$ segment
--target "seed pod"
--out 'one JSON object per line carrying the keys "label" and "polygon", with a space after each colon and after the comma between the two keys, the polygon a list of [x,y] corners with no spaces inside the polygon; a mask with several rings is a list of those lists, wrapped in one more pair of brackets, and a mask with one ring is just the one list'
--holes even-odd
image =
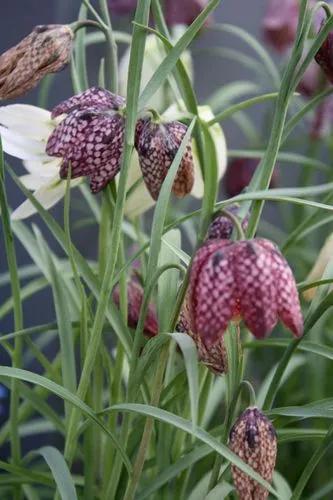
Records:
{"label": "seed pod", "polygon": [[36,86],[41,79],[48,74],[57,72],[63,69],[70,61],[73,36],[73,32],[68,25],[45,25],[35,27],[33,31],[18,44],[7,51],[0,56],[0,99],[8,99],[20,96],[24,94]]}
{"label": "seed pod", "polygon": [[[139,120],[137,127],[135,144],[138,152],[140,165],[145,183],[153,199],[157,200],[161,187],[176,154],[187,131],[187,127],[183,124],[176,121],[165,123],[155,123],[151,119],[147,119],[143,122]],[[178,197],[183,197],[191,191],[194,181],[194,169],[191,144],[190,141],[187,146],[176,175],[172,189],[173,193]]]}
{"label": "seed pod", "polygon": [[[277,451],[277,443],[276,434],[273,425],[261,411],[256,408],[249,408],[243,412],[234,425],[231,430],[229,438],[229,448],[267,481],[271,482],[275,466]],[[232,464],[232,473],[234,484],[240,500],[265,500],[268,496],[269,492],[237,467]]]}

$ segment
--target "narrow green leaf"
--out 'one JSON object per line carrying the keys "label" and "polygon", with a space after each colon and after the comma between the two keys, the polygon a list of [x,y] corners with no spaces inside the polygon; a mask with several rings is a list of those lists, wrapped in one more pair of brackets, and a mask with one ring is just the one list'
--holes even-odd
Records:
{"label": "narrow green leaf", "polygon": [[59,450],[51,446],[46,446],[32,452],[30,456],[37,455],[41,455],[49,467],[51,471],[57,486],[58,491],[62,500],[77,500],[77,496],[75,486],[69,470],[67,465],[62,455]]}

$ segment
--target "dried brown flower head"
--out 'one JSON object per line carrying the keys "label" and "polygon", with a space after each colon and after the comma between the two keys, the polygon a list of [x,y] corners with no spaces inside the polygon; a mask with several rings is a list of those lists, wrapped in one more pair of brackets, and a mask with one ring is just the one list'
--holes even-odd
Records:
{"label": "dried brown flower head", "polygon": [[42,25],[35,27],[33,31],[18,44],[8,50],[0,56],[0,99],[8,99],[17,97],[24,94],[36,86],[41,79],[48,74],[57,72],[61,70],[69,63],[73,37],[73,33],[69,26],[65,25]]}
{"label": "dried brown flower head", "polygon": [[[276,434],[273,425],[261,411],[256,408],[247,408],[240,416],[232,428],[230,433],[229,444],[230,449],[246,463],[249,465],[267,481],[271,482],[275,466],[277,450],[277,443]],[[232,474],[236,490],[239,496],[240,500],[265,500],[268,496],[268,491],[261,486],[238,468],[232,465]]]}

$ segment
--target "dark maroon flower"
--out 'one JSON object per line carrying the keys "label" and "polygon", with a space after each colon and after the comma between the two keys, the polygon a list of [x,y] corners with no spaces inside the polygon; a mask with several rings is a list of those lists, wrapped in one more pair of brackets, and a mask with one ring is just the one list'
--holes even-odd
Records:
{"label": "dark maroon flower", "polygon": [[330,82],[333,83],[333,32],[330,32],[323,43],[318,51],[315,56],[315,59],[327,77]]}
{"label": "dark maroon flower", "polygon": [[[225,190],[228,196],[232,197],[237,195],[241,193],[249,184],[256,169],[258,165],[260,160],[251,158],[240,158],[232,161],[228,164],[226,172],[223,181]],[[275,169],[271,180],[270,187],[274,187],[277,183],[278,176],[276,168]]]}
{"label": "dark maroon flower", "polygon": [[[128,325],[132,328],[136,328],[138,321],[143,298],[144,292],[141,286],[135,278],[131,278],[128,283],[127,290],[128,312],[128,319],[127,317]],[[158,334],[158,325],[156,309],[154,304],[150,302],[144,324],[144,334],[148,337],[152,337]],[[113,300],[118,307],[120,306],[120,292],[119,285],[117,285],[112,293]]]}
{"label": "dark maroon flower", "polygon": [[267,10],[263,20],[263,32],[265,40],[279,52],[284,52],[293,45],[295,38],[297,29],[299,10],[299,4],[298,0],[269,0]]}
{"label": "dark maroon flower", "polygon": [[202,362],[215,374],[222,374],[228,372],[228,359],[223,336],[220,336],[219,340],[214,344],[207,348],[199,335],[191,330],[190,323],[188,298],[186,298],[183,305],[176,328],[176,331],[188,334],[194,341],[196,345],[199,359]]}
{"label": "dark maroon flower", "polygon": [[[264,414],[254,407],[247,409],[243,412],[235,423],[230,432],[229,441],[229,448],[245,462],[249,465],[266,481],[271,482],[275,466],[277,451],[277,441],[275,429],[272,424]],[[265,500],[268,496],[269,492],[237,467],[232,464],[232,473],[234,484],[240,500]]]}
{"label": "dark maroon flower", "polygon": [[[138,152],[139,161],[145,183],[153,199],[157,199],[163,182],[167,174],[173,160],[187,131],[187,127],[183,124],[176,121],[165,123],[156,123],[150,119],[138,120],[136,134],[135,145]],[[189,142],[179,167],[172,189],[173,193],[178,197],[183,197],[191,191],[194,181],[194,167],[192,153],[191,142]]]}
{"label": "dark maroon flower", "polygon": [[245,240],[233,242],[229,240],[211,240],[199,249],[194,258],[191,270],[188,294],[189,307],[190,329],[198,335],[207,348],[218,342],[231,320],[241,317],[250,331],[258,338],[264,338],[271,332],[279,319],[290,329],[295,336],[301,336],[303,331],[303,321],[296,284],[291,269],[275,244],[265,239],[258,238],[250,240]]}
{"label": "dark maroon flower", "polygon": [[[165,13],[166,21],[169,26],[180,24],[190,25],[201,12],[208,4],[208,0],[165,0],[164,4],[165,6]],[[116,14],[121,14],[119,15],[130,13],[134,10],[137,4],[137,0],[109,0],[110,9]]]}
{"label": "dark maroon flower", "polygon": [[[240,207],[236,204],[229,206],[216,216],[210,225],[208,229],[207,236],[207,240],[218,239],[230,239],[234,228],[234,224],[231,218],[229,218],[227,214],[228,212],[232,215],[236,217],[238,216],[239,208]],[[246,230],[248,225],[248,214],[242,221],[242,226],[243,230]]]}
{"label": "dark maroon flower", "polygon": [[109,5],[111,10],[116,14],[121,14],[119,15],[126,14],[132,12],[135,8],[137,4],[137,0],[109,0]]}
{"label": "dark maroon flower", "polygon": [[83,110],[90,107],[95,107],[101,110],[118,110],[125,106],[125,99],[102,88],[98,87],[92,87],[83,92],[73,96],[57,105],[52,111],[51,117],[54,118],[62,114],[67,114],[75,110]]}
{"label": "dark maroon flower", "polygon": [[178,0],[167,0],[165,3],[165,9],[166,21],[169,26],[180,24],[190,25],[207,5],[209,0],[182,0],[182,3]]}
{"label": "dark maroon flower", "polygon": [[89,176],[91,191],[96,193],[103,189],[115,176],[119,172],[121,156],[123,148],[124,128],[124,118],[118,111],[118,107],[123,103],[122,99],[102,89],[92,88],[85,92],[71,98],[57,106],[53,111],[53,117],[65,113],[69,113],[55,129],[48,139],[46,150],[48,155],[63,158],[60,173],[60,178],[67,178],[69,166],[71,167],[71,178]]}

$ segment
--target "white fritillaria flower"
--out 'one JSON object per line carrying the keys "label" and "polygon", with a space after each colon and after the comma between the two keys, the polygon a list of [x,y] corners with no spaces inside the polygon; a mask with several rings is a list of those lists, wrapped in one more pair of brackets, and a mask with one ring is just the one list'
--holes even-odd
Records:
{"label": "white fritillaria flower", "polygon": [[[59,119],[52,120],[50,112],[35,106],[19,104],[0,107],[0,133],[4,152],[21,160],[28,173],[19,178],[25,187],[32,191],[37,201],[47,209],[52,207],[64,196],[66,189],[66,181],[60,179],[59,174],[61,159],[48,156],[45,151],[46,143],[50,135],[58,123]],[[25,200],[12,214],[12,219],[24,219],[37,212],[30,200]],[[76,185],[81,179],[71,182],[71,186]]]}
{"label": "white fritillaria flower", "polygon": [[[306,279],[308,283],[319,281],[323,278],[324,273],[327,266],[332,259],[333,253],[333,234],[331,234],[326,240],[323,246],[320,251],[316,261]],[[305,300],[310,301],[313,299],[316,293],[317,287],[313,287],[304,291],[303,294]]]}

